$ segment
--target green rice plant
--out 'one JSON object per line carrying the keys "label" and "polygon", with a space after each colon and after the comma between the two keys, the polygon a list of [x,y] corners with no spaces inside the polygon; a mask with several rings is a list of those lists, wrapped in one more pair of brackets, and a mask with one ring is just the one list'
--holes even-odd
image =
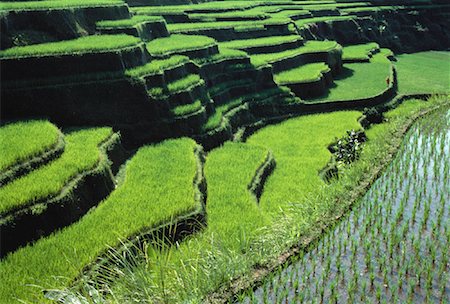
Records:
{"label": "green rice plant", "polygon": [[82,173],[93,169],[106,160],[102,158],[101,154],[99,150],[99,145],[108,139],[113,134],[111,128],[99,128],[97,129],[90,129],[74,132],[66,135],[65,138],[66,143],[64,152],[59,158],[20,178],[0,188],[0,213],[6,213],[21,208],[26,207],[40,201],[49,199],[58,195],[65,190],[70,190],[65,188],[68,183]]}
{"label": "green rice plant", "polygon": [[24,1],[12,1],[5,1],[0,3],[0,11],[8,11],[15,10],[13,11],[29,10],[56,9],[77,8],[90,7],[99,7],[123,5],[125,3],[121,0],[46,0]]}
{"label": "green rice plant", "polygon": [[251,28],[261,28],[265,26],[276,25],[286,25],[292,22],[289,18],[268,18],[270,19],[251,21],[225,21],[203,22],[181,23],[176,23],[168,24],[167,27],[170,32],[175,34],[178,33],[186,33],[193,32],[201,30],[216,29],[244,28],[250,29]]}
{"label": "green rice plant", "polygon": [[239,50],[224,48],[219,45],[219,53],[207,57],[195,58],[192,59],[196,64],[200,66],[218,62],[231,59],[237,59],[248,58],[248,54],[244,52]]}
{"label": "green rice plant", "polygon": [[177,116],[182,116],[193,113],[198,111],[202,108],[202,104],[200,100],[196,100],[195,102],[190,104],[182,105],[176,107],[171,110],[174,115]]}
{"label": "green rice plant", "polygon": [[[183,138],[141,148],[127,164],[125,181],[104,201],[74,224],[37,242],[32,246],[24,247],[9,255],[0,262],[0,302],[7,303],[17,299],[29,302],[42,303],[44,299],[41,290],[33,290],[27,284],[38,284],[44,288],[61,289],[76,277],[84,267],[91,263],[110,246],[114,247],[120,244],[119,239],[126,239],[162,223],[166,223],[175,217],[199,210],[199,202],[196,202],[193,181],[197,173],[197,161],[193,150],[198,148],[196,143],[190,139]],[[94,129],[91,133],[109,133],[111,129]],[[85,139],[90,131],[80,131],[80,136]],[[84,140],[84,149],[88,141]]]}
{"label": "green rice plant", "polygon": [[380,48],[378,44],[374,42],[369,43],[355,45],[351,45],[343,47],[343,51],[342,58],[344,60],[369,60],[371,56],[372,53],[376,51]]}
{"label": "green rice plant", "polygon": [[41,154],[55,146],[62,135],[56,126],[47,121],[36,120],[34,121],[25,121],[13,123],[0,127],[1,158],[0,159],[0,172],[1,172],[15,165],[28,160]]}
{"label": "green rice plant", "polygon": [[341,75],[334,78],[334,87],[330,88],[328,93],[321,97],[309,100],[307,102],[321,102],[337,100],[351,100],[370,97],[382,93],[387,88],[386,83],[386,77],[390,77],[391,64],[384,54],[379,53],[372,56],[370,63],[352,63],[344,65],[344,71]]}
{"label": "green rice plant", "polygon": [[198,85],[204,84],[204,82],[202,78],[197,74],[190,74],[180,79],[174,81],[167,84],[168,92],[173,93],[185,90]]}
{"label": "green rice plant", "polygon": [[301,38],[297,35],[288,35],[286,36],[274,36],[258,38],[250,39],[238,40],[234,40],[225,42],[221,42],[220,45],[225,48],[234,49],[238,49],[243,50],[247,48],[256,47],[262,47],[266,46],[277,45],[285,43],[294,42],[301,40]]}
{"label": "green rice plant", "polygon": [[115,51],[126,48],[136,46],[142,43],[140,39],[133,36],[122,34],[116,35],[95,35],[87,36],[71,40],[52,42],[22,46],[18,46],[3,50],[0,51],[0,59],[30,57],[55,56],[72,54],[76,55],[88,53]]}
{"label": "green rice plant", "polygon": [[193,50],[202,49],[216,45],[216,41],[212,38],[205,36],[195,35],[191,35],[173,34],[168,37],[158,38],[151,41],[147,43],[147,49],[151,55],[157,57],[174,55],[174,54],[186,51]]}
{"label": "green rice plant", "polygon": [[295,21],[296,26],[300,28],[307,26],[309,24],[317,23],[322,22],[329,22],[347,20],[351,20],[355,17],[348,15],[346,16],[330,16],[318,17],[308,18],[302,19]]}
{"label": "green rice plant", "polygon": [[148,75],[162,74],[164,70],[179,66],[187,63],[191,60],[186,56],[179,55],[175,55],[165,59],[153,59],[148,63],[144,65],[135,67],[135,68],[124,71],[126,75],[132,77],[142,77]]}
{"label": "green rice plant", "polygon": [[284,71],[280,73],[274,75],[274,79],[278,84],[283,85],[308,82],[312,82],[317,80],[321,78],[323,74],[331,71],[327,64],[323,63],[309,63],[311,64],[306,64],[290,70]]}
{"label": "green rice plant", "polygon": [[303,54],[309,53],[324,52],[328,52],[336,49],[340,49],[340,45],[333,41],[307,41],[304,45],[298,48],[284,51],[277,53],[259,54],[251,56],[251,61],[253,65],[257,66],[261,66],[275,62],[280,61],[284,59],[289,58]]}
{"label": "green rice plant", "polygon": [[153,16],[137,15],[129,19],[113,20],[103,20],[96,23],[96,28],[98,29],[119,28],[123,28],[132,27],[144,22],[165,22],[164,18],[163,18],[159,16]]}
{"label": "green rice plant", "polygon": [[398,73],[398,86],[399,92],[404,94],[425,92],[432,93],[450,93],[450,84],[448,80],[450,69],[450,52],[427,51],[429,52],[421,52],[413,54],[404,54],[396,56],[397,58],[396,66]]}

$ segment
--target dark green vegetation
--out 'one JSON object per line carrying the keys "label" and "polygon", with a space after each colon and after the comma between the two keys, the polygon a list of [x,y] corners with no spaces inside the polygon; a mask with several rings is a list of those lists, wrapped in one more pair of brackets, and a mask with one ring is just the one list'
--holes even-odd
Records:
{"label": "dark green vegetation", "polygon": [[[448,5],[426,2],[393,6],[360,2],[310,1],[222,1],[191,4],[189,0],[72,1],[67,0],[0,2],[1,51],[0,202],[0,302],[46,303],[54,300],[85,303],[212,302],[225,300],[270,272],[274,267],[318,238],[325,228],[336,223],[365,191],[390,159],[412,119],[428,110],[448,104],[449,82],[448,52],[431,50],[449,50]],[[391,231],[397,243],[396,229],[407,229],[395,211],[388,217],[375,216],[372,224],[401,223]],[[318,271],[313,278],[325,283],[308,287],[311,299],[328,287]],[[397,289],[381,288],[368,297],[390,300]],[[418,245],[436,253],[436,267],[441,269],[440,248],[426,241]],[[430,264],[407,257],[393,271],[405,268],[409,274],[412,263]],[[335,258],[320,250],[313,252],[325,266]],[[424,101],[405,102],[404,93],[427,93],[416,96]],[[350,237],[342,247],[354,252],[355,241]],[[381,237],[391,238],[391,232],[373,236],[372,246]],[[353,287],[351,269],[342,281],[347,282]],[[368,141],[347,140],[350,133]],[[432,208],[427,202],[418,204],[417,209]],[[398,293],[400,300],[410,299],[409,293]],[[432,92],[444,94],[426,102]],[[431,285],[442,286],[439,276]],[[406,185],[389,184],[400,189]],[[389,259],[379,260],[388,265]]]}
{"label": "dark green vegetation", "polygon": [[[374,184],[355,209],[338,224],[326,233],[291,265],[268,277],[264,284],[241,301],[245,303],[260,302],[280,303],[284,302],[307,303],[315,299],[328,303],[345,302],[430,303],[434,302],[445,303],[450,300],[449,283],[448,249],[450,245],[449,222],[449,192],[445,190],[449,187],[449,168],[448,161],[450,149],[449,117],[450,109],[446,107],[422,119],[409,131],[397,156],[384,174]],[[411,100],[385,116],[390,119],[417,106],[421,101]],[[375,126],[366,132],[369,137],[379,132],[380,126]]]}

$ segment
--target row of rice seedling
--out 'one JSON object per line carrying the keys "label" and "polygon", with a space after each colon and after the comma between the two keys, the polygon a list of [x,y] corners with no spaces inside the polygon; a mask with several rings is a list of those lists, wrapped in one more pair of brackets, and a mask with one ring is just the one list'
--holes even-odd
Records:
{"label": "row of rice seedling", "polygon": [[[311,302],[334,303],[343,302],[380,303],[447,303],[450,299],[450,289],[448,250],[450,243],[449,225],[450,209],[448,203],[450,196],[447,190],[450,186],[448,160],[450,156],[450,139],[449,126],[450,110],[448,104],[444,109],[420,120],[404,140],[402,150],[384,174],[375,183],[354,210],[335,227],[329,230],[293,263],[269,276],[262,286],[239,297],[239,302],[271,302],[282,303],[286,302],[307,303]],[[387,119],[394,119],[398,115],[406,115],[422,101],[407,101],[402,109],[393,111],[387,115]],[[383,135],[379,132],[386,128],[381,124],[367,131],[368,137]]]}
{"label": "row of rice seedling", "polygon": [[[386,52],[382,48],[381,52],[376,54],[371,58],[369,63],[351,63],[345,64],[342,73],[334,77],[334,82],[335,86],[331,87],[327,93],[323,96],[318,98],[308,100],[308,102],[322,102],[340,100],[351,100],[370,97],[379,94],[385,90],[393,80],[390,76],[391,72],[391,63],[386,57]],[[390,82],[386,82],[388,78]]]}
{"label": "row of rice seedling", "polygon": [[372,54],[373,53],[379,50],[379,48],[380,48],[378,44],[374,42],[370,42],[365,44],[351,45],[343,47],[343,51],[342,58],[344,60],[369,60]]}
{"label": "row of rice seedling", "polygon": [[147,43],[147,48],[150,54],[155,57],[168,56],[192,50],[203,49],[216,45],[216,41],[212,38],[206,36],[194,35],[188,35],[174,34],[169,37],[159,38]]}
{"label": "row of rice seedling", "polygon": [[101,154],[99,150],[99,145],[104,142],[113,135],[112,129],[108,128],[100,128],[96,129],[89,129],[70,133],[65,135],[65,148],[60,157],[53,161],[6,185],[0,189],[0,214],[5,214],[34,204],[40,202],[48,200],[60,194],[64,189],[67,184],[81,173],[93,169],[106,160],[102,158]]}
{"label": "row of rice seedling", "polygon": [[25,57],[60,56],[58,55],[81,54],[114,51],[131,47],[135,47],[143,42],[140,39],[129,35],[120,34],[118,35],[95,35],[87,36],[71,40],[44,43],[24,46],[18,46],[3,50],[0,51],[0,59],[18,58]]}
{"label": "row of rice seedling", "polygon": [[10,169],[13,166],[31,159],[32,158],[38,156],[56,146],[62,134],[56,126],[47,121],[39,120],[31,121],[13,123],[0,127],[0,142],[2,145],[0,163],[0,172]]}
{"label": "row of rice seedling", "polygon": [[450,67],[450,52],[427,51],[429,52],[421,52],[413,54],[403,54],[396,56],[397,60],[395,64],[398,71],[398,88],[400,93],[407,94],[424,92],[441,93],[446,93],[450,92],[450,83],[449,79]]}
{"label": "row of rice seedling", "polygon": [[244,52],[239,50],[226,48],[219,45],[219,53],[211,55],[206,57],[194,58],[191,60],[194,62],[198,65],[200,66],[215,63],[226,60],[231,59],[237,59],[248,58],[248,55]]}
{"label": "row of rice seedling", "polygon": [[12,10],[16,11],[25,10],[57,9],[62,8],[75,8],[94,7],[98,7],[123,5],[125,4],[123,0],[50,0],[42,0],[38,1],[2,1],[0,4],[0,10]]}
{"label": "row of rice seedling", "polygon": [[296,83],[312,82],[321,78],[323,74],[330,71],[330,69],[327,64],[323,63],[312,63],[310,64],[305,64],[293,69],[284,71],[274,75],[274,78],[277,83],[281,85],[284,85]]}
{"label": "row of rice seedling", "polygon": [[[83,268],[91,263],[111,246],[117,246],[123,240],[144,232],[161,224],[167,223],[179,216],[194,212],[201,212],[202,204],[197,198],[197,193],[193,183],[199,172],[199,161],[194,150],[199,151],[195,142],[189,139],[177,139],[164,142],[156,145],[143,147],[127,163],[124,180],[109,197],[76,223],[46,238],[40,240],[33,245],[22,248],[8,256],[0,262],[0,302],[5,303],[21,300],[28,302],[45,302],[42,288],[63,288],[79,275]],[[39,289],[28,284],[39,285]]]}
{"label": "row of rice seedling", "polygon": [[304,45],[298,48],[294,49],[287,50],[282,52],[265,54],[260,54],[252,55],[251,58],[252,63],[256,66],[260,66],[273,63],[288,58],[294,57],[302,54],[322,52],[326,52],[337,49],[341,46],[334,41],[307,41]]}
{"label": "row of rice seedling", "polygon": [[243,11],[236,11],[216,13],[194,13],[188,14],[189,19],[193,21],[209,22],[210,21],[224,21],[231,20],[229,21],[244,20],[262,20],[270,17],[266,14],[261,12],[253,12],[245,10]]}

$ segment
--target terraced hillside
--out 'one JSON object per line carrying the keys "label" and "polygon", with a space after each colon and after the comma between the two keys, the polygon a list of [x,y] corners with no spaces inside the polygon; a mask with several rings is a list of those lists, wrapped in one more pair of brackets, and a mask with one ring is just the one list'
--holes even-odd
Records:
{"label": "terraced hillside", "polygon": [[[0,199],[0,303],[86,302],[90,303],[171,302],[222,302],[248,287],[319,237],[323,230],[335,223],[371,184],[395,152],[402,137],[414,119],[430,111],[448,107],[450,88],[450,6],[443,1],[369,2],[322,0],[221,1],[159,0],[42,0],[34,1],[0,1],[1,50]],[[413,98],[421,101],[404,102]]]}

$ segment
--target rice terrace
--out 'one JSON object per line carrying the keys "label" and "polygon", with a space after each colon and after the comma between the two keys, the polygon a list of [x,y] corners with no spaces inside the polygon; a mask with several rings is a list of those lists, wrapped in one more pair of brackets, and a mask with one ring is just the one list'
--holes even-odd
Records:
{"label": "rice terrace", "polygon": [[133,0],[0,0],[0,91],[0,304],[21,303],[107,304],[114,303],[450,303],[450,3],[445,0]]}

